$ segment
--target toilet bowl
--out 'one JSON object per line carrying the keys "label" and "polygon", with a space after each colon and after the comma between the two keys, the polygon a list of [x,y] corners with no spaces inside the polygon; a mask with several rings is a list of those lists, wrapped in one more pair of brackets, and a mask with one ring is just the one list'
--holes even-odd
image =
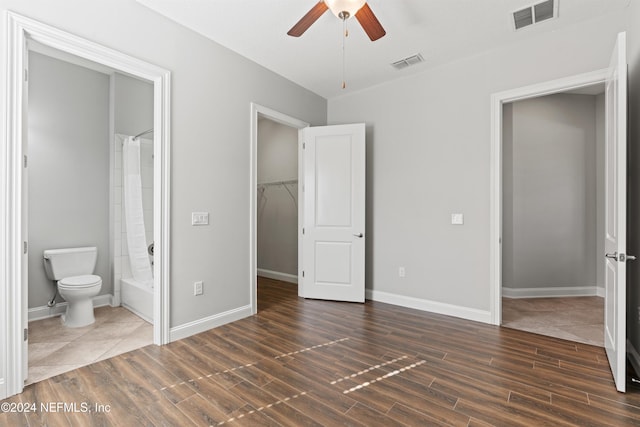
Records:
{"label": "toilet bowl", "polygon": [[102,281],[100,277],[95,275],[82,275],[65,278],[57,282],[58,292],[68,302],[66,313],[62,315],[62,322],[65,326],[72,327],[80,327],[89,325],[95,323],[92,298],[100,292]]}
{"label": "toilet bowl", "polygon": [[81,247],[79,248],[53,249],[45,250],[43,254],[45,271],[48,278],[55,281],[59,293],[67,302],[66,312],[62,317],[62,323],[68,327],[82,327],[94,323],[95,319],[93,309],[93,299],[100,291],[102,283],[101,277],[92,274],[96,265],[97,247]]}

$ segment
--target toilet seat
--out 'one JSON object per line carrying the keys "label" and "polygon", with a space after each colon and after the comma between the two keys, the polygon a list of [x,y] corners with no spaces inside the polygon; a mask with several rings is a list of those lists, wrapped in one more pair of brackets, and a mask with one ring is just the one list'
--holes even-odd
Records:
{"label": "toilet seat", "polygon": [[64,288],[71,289],[86,288],[95,286],[101,284],[101,277],[96,275],[82,275],[78,276],[73,276],[62,279],[58,282],[58,286]]}

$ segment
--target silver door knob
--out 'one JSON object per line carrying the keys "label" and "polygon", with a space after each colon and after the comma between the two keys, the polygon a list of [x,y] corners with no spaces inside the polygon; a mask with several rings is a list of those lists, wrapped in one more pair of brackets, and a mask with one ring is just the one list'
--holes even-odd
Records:
{"label": "silver door knob", "polygon": [[353,234],[354,237],[363,238],[363,233],[358,233],[360,234]]}
{"label": "silver door knob", "polygon": [[618,259],[618,253],[616,252],[612,253],[614,254],[608,253],[606,253],[605,256],[606,258],[613,259],[617,261]]}

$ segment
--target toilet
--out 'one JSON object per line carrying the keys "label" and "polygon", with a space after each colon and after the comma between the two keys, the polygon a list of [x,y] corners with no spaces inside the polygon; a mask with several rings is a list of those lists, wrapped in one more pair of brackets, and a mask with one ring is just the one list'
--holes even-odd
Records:
{"label": "toilet", "polygon": [[58,293],[68,302],[66,313],[62,315],[62,323],[68,327],[81,327],[89,325],[95,322],[92,298],[100,292],[102,281],[101,277],[93,274],[97,259],[97,247],[82,247],[78,248],[50,249],[43,252],[45,273],[49,279],[57,281]]}

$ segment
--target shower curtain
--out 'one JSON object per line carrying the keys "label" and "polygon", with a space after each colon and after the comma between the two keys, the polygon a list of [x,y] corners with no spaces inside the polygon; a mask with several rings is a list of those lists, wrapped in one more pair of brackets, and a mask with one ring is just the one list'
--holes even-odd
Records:
{"label": "shower curtain", "polygon": [[127,242],[132,275],[135,280],[146,286],[153,287],[153,276],[147,250],[142,200],[142,187],[140,171],[140,140],[130,136],[125,139],[123,143],[123,196]]}

